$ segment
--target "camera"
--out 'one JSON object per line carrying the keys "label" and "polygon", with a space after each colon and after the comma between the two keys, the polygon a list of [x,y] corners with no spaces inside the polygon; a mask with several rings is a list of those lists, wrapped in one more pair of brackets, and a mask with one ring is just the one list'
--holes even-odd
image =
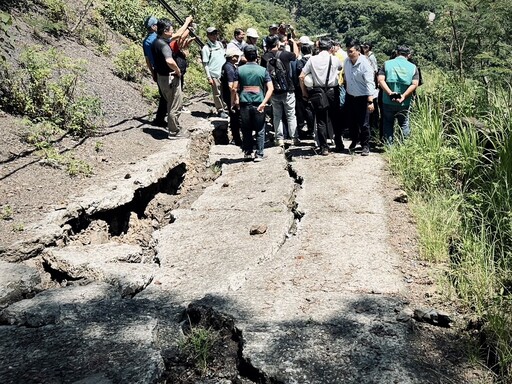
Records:
{"label": "camera", "polygon": [[402,98],[402,95],[399,93],[393,93],[389,96],[391,100],[398,100]]}

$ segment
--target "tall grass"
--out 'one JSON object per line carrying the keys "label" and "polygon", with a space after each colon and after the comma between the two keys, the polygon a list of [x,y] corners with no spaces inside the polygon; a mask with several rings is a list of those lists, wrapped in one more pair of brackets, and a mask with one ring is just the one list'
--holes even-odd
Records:
{"label": "tall grass", "polygon": [[429,260],[446,263],[449,280],[461,301],[482,320],[482,355],[502,382],[512,382],[512,122],[511,118],[512,90],[510,86],[496,86],[491,90],[474,80],[459,81],[438,73],[433,73],[427,86],[420,90],[411,115],[411,138],[387,149],[387,155],[392,169],[412,196],[412,209],[417,218],[420,239],[421,256]]}

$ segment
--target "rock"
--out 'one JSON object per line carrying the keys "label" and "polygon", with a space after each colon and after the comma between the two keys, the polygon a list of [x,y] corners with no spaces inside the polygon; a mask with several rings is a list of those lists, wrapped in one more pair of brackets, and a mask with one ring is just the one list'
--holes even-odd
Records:
{"label": "rock", "polygon": [[414,319],[420,322],[425,322],[434,325],[444,327],[450,327],[452,320],[449,315],[444,312],[438,311],[432,308],[428,309],[420,308],[414,310]]}
{"label": "rock", "polygon": [[20,264],[16,264],[0,261],[0,308],[5,307],[17,301],[21,300],[29,294],[35,291],[37,286],[41,281],[40,276],[36,269]]}
{"label": "rock", "polygon": [[402,203],[407,203],[408,201],[408,196],[406,192],[402,190],[399,190],[396,197],[395,196],[394,201]]}
{"label": "rock", "polygon": [[253,225],[250,230],[250,235],[264,234],[267,231],[268,227],[266,224],[261,224],[257,225]]}
{"label": "rock", "polygon": [[412,310],[409,308],[404,308],[398,313],[396,319],[400,322],[406,322],[413,318],[414,314]]}
{"label": "rock", "polygon": [[82,246],[70,246],[63,249],[54,249],[46,252],[42,257],[52,269],[65,274],[74,280],[87,279],[98,281],[107,282],[119,288],[123,296],[131,296],[143,289],[153,280],[156,267],[154,264],[142,264],[143,252],[139,246],[115,243],[107,243],[109,244]]}
{"label": "rock", "polygon": [[53,324],[64,323],[75,320],[79,316],[88,311],[88,307],[93,303],[103,300],[117,298],[120,296],[116,289],[107,283],[95,283],[84,286],[76,286],[64,288],[57,288],[44,291],[40,293],[31,299],[22,300],[12,305],[0,312],[0,322],[4,324],[23,326],[36,327]]}

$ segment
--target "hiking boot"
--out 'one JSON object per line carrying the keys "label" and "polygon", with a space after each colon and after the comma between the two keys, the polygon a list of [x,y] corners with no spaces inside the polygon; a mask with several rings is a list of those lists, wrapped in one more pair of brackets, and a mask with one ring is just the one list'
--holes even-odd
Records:
{"label": "hiking boot", "polygon": [[224,119],[228,119],[229,116],[228,115],[225,111],[219,111],[218,113],[218,117]]}
{"label": "hiking boot", "polygon": [[361,156],[368,156],[370,153],[370,151],[368,146],[364,146],[361,153]]}
{"label": "hiking boot", "polygon": [[324,156],[328,156],[329,154],[329,149],[326,147],[321,150],[321,155]]}

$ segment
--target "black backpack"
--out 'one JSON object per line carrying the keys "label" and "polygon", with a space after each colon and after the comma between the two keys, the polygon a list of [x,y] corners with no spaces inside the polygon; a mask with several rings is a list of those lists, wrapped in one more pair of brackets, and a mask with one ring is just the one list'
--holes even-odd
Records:
{"label": "black backpack", "polygon": [[282,51],[277,51],[274,57],[270,58],[267,62],[267,70],[271,78],[274,87],[274,91],[286,91],[291,90],[289,82],[289,77],[288,73],[284,64],[279,57]]}

